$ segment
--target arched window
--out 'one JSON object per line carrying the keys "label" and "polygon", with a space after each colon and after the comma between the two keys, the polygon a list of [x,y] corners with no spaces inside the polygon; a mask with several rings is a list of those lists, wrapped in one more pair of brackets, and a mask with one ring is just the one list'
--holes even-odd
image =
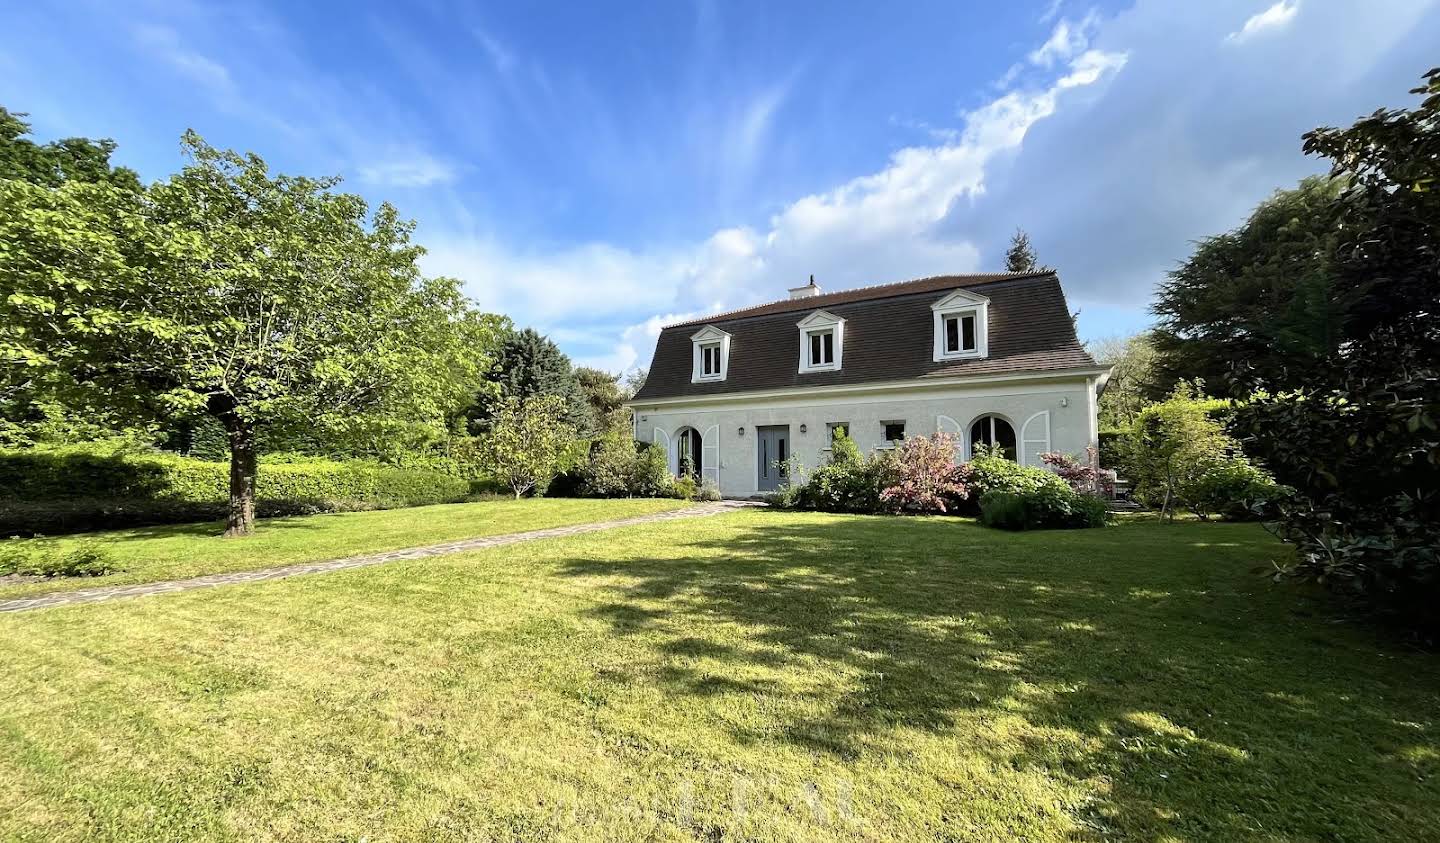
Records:
{"label": "arched window", "polygon": [[677,475],[698,478],[702,467],[702,442],[700,433],[693,428],[686,427],[679,434],[677,453]]}
{"label": "arched window", "polygon": [[1004,419],[993,415],[987,415],[975,420],[970,430],[970,448],[972,457],[979,446],[999,446],[1006,458],[1013,461],[1017,459],[1016,435],[1012,425]]}

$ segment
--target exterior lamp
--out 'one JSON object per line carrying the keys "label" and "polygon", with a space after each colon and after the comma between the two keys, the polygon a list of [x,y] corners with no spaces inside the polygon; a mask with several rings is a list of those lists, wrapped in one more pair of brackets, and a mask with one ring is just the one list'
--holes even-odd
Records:
{"label": "exterior lamp", "polygon": [[738,428],[737,436],[743,437],[746,429],[742,426]]}
{"label": "exterior lamp", "polygon": [[802,423],[799,427],[799,432],[804,435],[807,431],[807,427],[806,424]]}

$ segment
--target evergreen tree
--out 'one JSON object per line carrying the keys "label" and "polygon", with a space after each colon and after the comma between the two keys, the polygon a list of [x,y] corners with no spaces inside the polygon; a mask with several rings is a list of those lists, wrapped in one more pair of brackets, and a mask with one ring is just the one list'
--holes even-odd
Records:
{"label": "evergreen tree", "polygon": [[1052,271],[1049,267],[1040,265],[1027,233],[1022,229],[1018,228],[1012,238],[1006,256],[1006,271],[1011,272],[1041,272]]}
{"label": "evergreen tree", "polygon": [[479,432],[488,430],[499,407],[507,399],[523,400],[536,395],[550,395],[559,398],[562,403],[561,416],[566,425],[585,435],[593,433],[597,427],[591,407],[570,360],[553,341],[530,328],[517,331],[511,330],[501,341],[489,377],[498,387],[498,394],[477,395],[477,402],[470,415],[472,431]]}

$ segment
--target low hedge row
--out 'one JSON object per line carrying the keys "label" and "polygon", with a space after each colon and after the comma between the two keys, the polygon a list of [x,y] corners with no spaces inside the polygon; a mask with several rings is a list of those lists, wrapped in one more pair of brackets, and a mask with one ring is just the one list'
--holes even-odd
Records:
{"label": "low hedge row", "polygon": [[[198,460],[167,454],[75,447],[52,449],[0,450],[0,534],[61,532],[209,519],[224,516],[228,500],[229,464]],[[459,501],[471,493],[468,480],[437,472],[395,468],[372,463],[314,460],[305,462],[261,463],[257,473],[257,511],[262,517],[320,512],[404,507]]]}

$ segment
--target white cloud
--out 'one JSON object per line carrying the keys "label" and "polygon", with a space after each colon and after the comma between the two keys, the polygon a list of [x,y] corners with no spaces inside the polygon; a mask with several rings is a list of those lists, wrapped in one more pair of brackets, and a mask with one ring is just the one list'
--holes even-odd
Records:
{"label": "white cloud", "polygon": [[1030,63],[1043,67],[1049,68],[1060,62],[1068,61],[1088,46],[1090,32],[1098,22],[1097,16],[1092,12],[1078,23],[1073,23],[1067,19],[1061,19],[1056,25],[1047,41],[1027,55]]}
{"label": "white cloud", "polygon": [[1230,33],[1226,38],[1226,42],[1241,43],[1263,32],[1284,28],[1294,19],[1299,9],[1299,0],[1280,0],[1273,5],[1247,19],[1240,30]]}
{"label": "white cloud", "polygon": [[142,24],[134,28],[135,39],[142,48],[169,64],[194,81],[218,91],[229,92],[234,86],[229,70],[223,65],[184,45],[176,31],[165,26]]}
{"label": "white cloud", "polygon": [[[972,200],[985,191],[987,165],[1018,148],[1032,125],[1052,114],[1067,91],[1094,84],[1125,65],[1126,54],[1087,49],[1083,33],[1078,40],[1068,34],[1066,71],[1044,88],[1009,92],[963,115],[963,128],[932,146],[907,147],[894,153],[883,170],[794,201],[771,217],[764,231],[744,226],[719,230],[699,244],[667,250],[633,251],[596,243],[551,252],[517,255],[490,238],[428,239],[432,246],[425,269],[466,279],[472,296],[483,306],[514,315],[519,322],[554,331],[576,320],[595,321],[634,313],[638,306],[650,305],[692,315],[774,299],[813,274],[822,286],[832,289],[940,273],[978,270],[981,252],[959,232],[939,228],[955,204]],[[680,316],[654,316],[625,328],[612,348],[576,353],[578,359],[613,370],[646,364],[660,326]]]}
{"label": "white cloud", "polygon": [[358,170],[359,178],[368,184],[407,188],[422,187],[453,181],[457,176],[456,169],[451,165],[421,152],[396,156],[392,159],[361,166]]}

